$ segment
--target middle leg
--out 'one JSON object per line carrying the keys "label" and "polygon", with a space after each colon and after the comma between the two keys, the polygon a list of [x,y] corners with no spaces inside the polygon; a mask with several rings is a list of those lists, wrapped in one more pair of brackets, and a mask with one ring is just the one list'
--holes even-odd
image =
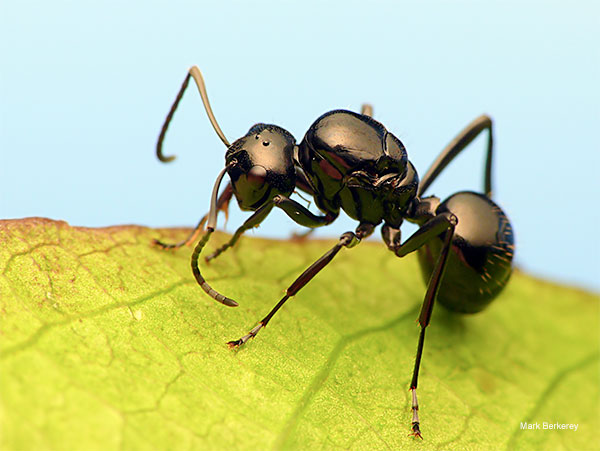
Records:
{"label": "middle leg", "polygon": [[287,289],[285,295],[275,306],[250,332],[239,339],[228,342],[230,348],[238,347],[247,342],[250,338],[254,338],[260,330],[267,325],[267,324],[288,299],[293,296],[320,272],[326,265],[330,263],[340,250],[344,247],[350,248],[355,246],[364,238],[368,237],[373,231],[375,226],[367,223],[360,223],[355,232],[347,232],[341,235],[338,242],[328,251],[303,272]]}

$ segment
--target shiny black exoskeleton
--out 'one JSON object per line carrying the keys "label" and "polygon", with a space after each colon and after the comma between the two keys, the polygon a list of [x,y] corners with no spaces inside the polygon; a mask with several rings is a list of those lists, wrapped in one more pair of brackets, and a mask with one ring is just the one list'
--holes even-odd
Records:
{"label": "shiny black exoskeleton", "polygon": [[[491,200],[492,142],[492,123],[489,117],[481,116],[468,125],[441,153],[420,181],[401,141],[371,116],[371,108],[364,105],[361,114],[343,110],[335,110],[324,114],[313,123],[299,145],[289,132],[275,125],[256,124],[241,138],[229,144],[212,113],[201,74],[196,66],[189,72],[167,117],[158,141],[157,154],[161,162],[173,159],[162,154],[162,143],[168,126],[190,79],[194,78],[213,127],[226,146],[225,165],[214,185],[209,215],[201,220],[193,234],[185,241],[173,245],[155,242],[164,248],[176,248],[193,241],[207,220],[206,232],[192,253],[192,269],[197,282],[211,297],[228,306],[238,306],[237,302],[217,292],[204,279],[198,266],[199,255],[215,229],[218,210],[227,210],[231,197],[235,196],[241,209],[254,211],[227,243],[205,258],[210,261],[235,244],[245,231],[259,225],[275,206],[300,225],[313,228],[331,224],[342,210],[359,223],[355,231],[342,234],[337,244],[302,273],[288,288],[285,295],[268,314],[246,335],[228,344],[232,347],[241,346],[260,331],[288,299],[293,296],[333,259],[342,247],[352,247],[368,236],[381,224],[382,238],[389,250],[399,257],[417,252],[427,287],[419,319],[421,330],[410,388],[412,392],[412,435],[421,437],[416,390],[426,328],[429,324],[436,299],[452,311],[475,314],[485,308],[505,286],[511,274],[514,243],[512,228],[506,214]],[[458,192],[442,202],[434,196],[423,197],[423,193],[450,162],[482,132],[488,130],[484,193]],[[289,197],[297,188],[311,195],[322,214],[314,214]],[[400,228],[405,219],[420,226],[410,237],[402,242]],[[219,187],[226,173],[231,181],[219,197]]]}
{"label": "shiny black exoskeleton", "polygon": [[383,221],[395,227],[399,227],[411,201],[415,197],[418,184],[418,178],[413,166],[408,160],[406,151],[402,143],[381,124],[368,116],[344,110],[334,110],[323,115],[315,121],[300,144],[298,154],[299,165],[305,173],[316,194],[315,203],[323,211],[338,215],[340,207],[352,218],[362,223],[367,223],[376,225]]}

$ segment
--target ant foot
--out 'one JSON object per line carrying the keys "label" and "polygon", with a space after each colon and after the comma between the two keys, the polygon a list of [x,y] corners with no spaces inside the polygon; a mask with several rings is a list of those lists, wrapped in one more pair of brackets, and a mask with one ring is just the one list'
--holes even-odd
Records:
{"label": "ant foot", "polygon": [[417,422],[412,424],[412,433],[408,435],[410,436],[417,437],[423,440],[419,426],[419,423]]}
{"label": "ant foot", "polygon": [[255,327],[246,335],[237,340],[231,341],[230,340],[227,344],[230,349],[237,348],[238,348],[244,344],[250,339],[255,337],[260,329],[263,327],[263,323],[261,322]]}

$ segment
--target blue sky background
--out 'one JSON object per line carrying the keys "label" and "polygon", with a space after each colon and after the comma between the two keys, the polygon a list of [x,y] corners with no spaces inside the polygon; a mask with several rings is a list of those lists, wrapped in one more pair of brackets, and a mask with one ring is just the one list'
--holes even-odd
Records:
{"label": "blue sky background", "polygon": [[[535,275],[600,291],[600,246],[598,236],[600,89],[600,7],[596,1],[508,1],[332,2],[240,1],[215,2],[59,1],[2,2],[0,13],[1,206],[0,218],[44,216],[87,227],[130,223],[152,226],[192,226],[208,208],[211,186],[223,165],[224,147],[211,128],[196,91],[188,91],[165,143],[165,153],[178,155],[177,161],[165,166],[155,159],[154,148],[160,127],[189,66],[197,64],[204,73],[214,112],[231,142],[256,122],[275,123],[291,131],[299,142],[316,117],[336,107],[357,110],[366,100],[374,105],[375,117],[402,140],[421,175],[448,141],[471,120],[485,111],[495,119],[496,153],[494,163],[495,200],[509,213],[517,236],[516,264]],[[481,189],[484,140],[478,140],[428,191],[442,197],[463,189]],[[277,210],[254,235],[285,238],[298,227]],[[316,236],[336,236],[356,226],[346,217],[319,231]],[[233,231],[246,217],[234,206],[226,230]]]}

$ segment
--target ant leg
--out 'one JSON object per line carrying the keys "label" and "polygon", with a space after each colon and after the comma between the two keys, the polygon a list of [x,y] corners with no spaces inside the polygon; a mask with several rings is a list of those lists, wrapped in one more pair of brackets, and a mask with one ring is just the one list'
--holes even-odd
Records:
{"label": "ant leg", "polygon": [[193,66],[189,70],[183,83],[169,112],[161,129],[157,143],[156,150],[157,158],[162,162],[166,163],[174,160],[176,156],[165,156],[162,152],[162,146],[168,127],[188,85],[191,77],[194,78],[204,106],[210,121],[215,131],[227,148],[231,145],[220,128],[212,111],[208,98],[205,85],[202,74],[197,66]]}
{"label": "ant leg", "polygon": [[297,202],[283,195],[277,195],[273,200],[276,206],[284,211],[288,216],[291,219],[298,224],[305,227],[314,228],[331,224],[336,219],[339,214],[339,211],[332,211],[334,210],[325,211],[325,215],[315,215],[306,208]]}
{"label": "ant leg", "polygon": [[191,233],[183,240],[176,243],[166,243],[160,240],[156,239],[152,239],[152,244],[164,250],[172,250],[177,249],[184,246],[189,245],[195,241],[200,234],[207,219],[207,215],[204,215],[199,221]]}
{"label": "ant leg", "polygon": [[[296,169],[296,188],[314,197],[315,196],[315,192],[302,169],[298,166]],[[308,230],[300,233],[296,232],[293,232],[290,238],[292,241],[296,241],[300,242],[306,239],[314,232],[314,228],[309,228]],[[308,201],[299,193],[297,193],[302,199],[310,203],[310,201]]]}
{"label": "ant leg", "polygon": [[370,104],[366,104],[366,103],[361,106],[361,114],[366,116],[373,117],[373,106]]}
{"label": "ant leg", "polygon": [[[316,227],[329,224],[337,217],[337,212],[330,212],[323,216],[317,216],[296,202],[282,195],[278,195],[270,202],[259,208],[236,232],[230,241],[224,245],[208,257],[207,261],[219,255],[225,250],[233,246],[244,232],[250,228],[258,226],[269,214],[272,208],[276,206],[283,209],[289,217],[299,224],[310,227]],[[216,226],[216,192],[221,180],[227,168],[219,174],[213,190],[213,196],[211,202],[211,208],[208,217],[207,231],[196,247],[191,258],[191,262],[192,270],[196,280],[203,290],[211,297],[219,302],[229,306],[236,306],[239,304],[232,299],[224,296],[212,288],[205,280],[200,271],[198,264],[198,260],[201,252],[208,241]]]}
{"label": "ant leg", "polygon": [[492,192],[492,162],[493,144],[492,119],[486,115],[481,115],[464,128],[442,151],[423,177],[419,185],[417,196],[421,196],[449,163],[465,148],[481,133],[486,130],[488,131],[488,137],[485,168],[484,193],[491,198]]}
{"label": "ant leg", "polygon": [[[182,241],[175,243],[165,243],[157,239],[152,240],[153,244],[163,249],[177,249],[184,246],[189,245],[195,241],[200,234],[205,223],[208,217],[206,213],[200,220],[193,231],[191,232],[187,238]],[[231,183],[229,183],[219,197],[217,201],[217,211],[223,211],[227,218],[228,214],[229,204],[233,194],[233,191]]]}
{"label": "ant leg", "polygon": [[374,225],[363,223],[358,226],[355,233],[351,232],[347,232],[341,235],[337,244],[333,247],[316,261],[299,276],[287,289],[285,295],[275,306],[250,332],[239,339],[227,343],[230,348],[238,347],[247,342],[250,338],[254,338],[261,329],[266,326],[271,319],[289,298],[293,296],[311,280],[328,264],[333,260],[342,247],[346,247],[350,248],[355,246],[364,238],[370,235],[374,229]]}
{"label": "ant leg", "polygon": [[302,169],[296,168],[296,188],[297,188],[314,197],[315,196],[315,192]]}
{"label": "ant leg", "polygon": [[324,216],[319,216],[315,215],[297,202],[282,195],[277,195],[271,202],[266,204],[257,210],[242,226],[238,228],[230,240],[204,259],[208,262],[221,254],[226,250],[234,246],[244,232],[259,225],[266,217],[274,206],[280,208],[293,220],[298,224],[307,227],[314,228],[330,224],[337,216],[337,214],[328,214]]}
{"label": "ant leg", "polygon": [[410,253],[415,251],[428,241],[437,238],[440,234],[445,233],[444,243],[428,284],[418,321],[421,327],[412,379],[410,386],[412,394],[412,435],[422,439],[418,414],[418,404],[416,391],[418,382],[418,377],[424,344],[425,331],[430,322],[435,300],[444,272],[452,241],[457,220],[456,216],[451,213],[442,213],[427,221],[410,237],[402,245],[394,246],[394,238],[390,239],[386,244],[395,247],[394,252],[399,257],[403,257]]}
{"label": "ant leg", "polygon": [[205,258],[205,261],[208,262],[217,257],[225,251],[235,245],[243,233],[248,230],[259,226],[272,210],[275,203],[269,202],[258,209],[238,228],[230,240]]}

